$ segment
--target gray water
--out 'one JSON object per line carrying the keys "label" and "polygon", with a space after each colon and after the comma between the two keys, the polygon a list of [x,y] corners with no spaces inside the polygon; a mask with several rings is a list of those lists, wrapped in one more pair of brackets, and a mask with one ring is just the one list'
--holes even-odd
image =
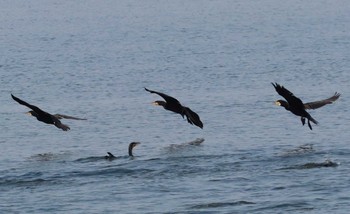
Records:
{"label": "gray water", "polygon": [[[233,1],[200,0],[98,1],[40,1],[1,0],[0,17],[1,136],[0,141],[0,213],[347,213],[350,208],[350,163],[348,98],[350,74],[350,2],[345,0],[276,1],[241,0]],[[342,94],[336,103],[309,112],[320,123],[311,130],[301,124],[300,119],[284,109],[274,105],[273,101],[281,98],[274,89],[270,82],[278,82],[306,102],[328,98],[336,91]],[[183,104],[199,114],[204,124],[204,130],[189,124],[180,116],[150,104],[161,97],[144,91],[143,86],[175,96]],[[65,133],[51,125],[44,124],[24,114],[29,109],[11,100],[10,93],[51,113],[59,113],[88,118],[87,121],[61,120],[72,129]],[[132,141],[142,142],[134,150],[134,159],[127,156],[127,146]],[[111,162],[104,159],[107,151],[121,157]],[[200,145],[189,145],[188,142],[205,139]]]}

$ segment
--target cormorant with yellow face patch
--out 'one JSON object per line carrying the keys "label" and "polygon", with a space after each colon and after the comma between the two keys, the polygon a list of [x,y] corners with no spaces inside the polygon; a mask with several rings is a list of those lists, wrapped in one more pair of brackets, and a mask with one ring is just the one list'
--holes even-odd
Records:
{"label": "cormorant with yellow face patch", "polygon": [[194,112],[189,108],[185,106],[182,106],[180,102],[176,99],[163,93],[162,93],[155,91],[150,90],[146,88],[145,89],[146,91],[157,94],[163,98],[166,102],[162,101],[154,101],[153,104],[159,106],[163,106],[164,108],[165,109],[179,114],[184,118],[185,115],[188,122],[189,124],[195,125],[201,128],[203,128],[203,124],[199,117],[197,113]]}
{"label": "cormorant with yellow face patch", "polygon": [[49,113],[44,111],[39,108],[24,101],[18,98],[11,94],[12,98],[20,104],[26,106],[32,110],[26,113],[37,118],[37,120],[48,124],[52,124],[61,129],[64,131],[68,131],[70,128],[66,125],[62,123],[61,123],[60,119],[64,118],[66,119],[85,120],[87,119],[83,119],[65,115],[59,114],[57,114],[53,115]]}
{"label": "cormorant with yellow face patch", "polygon": [[286,110],[290,111],[294,114],[301,117],[301,121],[304,126],[305,122],[305,118],[308,119],[308,125],[311,130],[312,130],[312,126],[311,126],[310,122],[311,120],[314,124],[318,124],[318,122],[314,119],[311,116],[306,110],[307,109],[314,109],[319,108],[327,104],[331,104],[332,103],[339,98],[340,94],[336,92],[332,97],[323,100],[306,103],[304,104],[301,100],[288,90],[282,86],[276,83],[271,83],[274,87],[278,94],[285,98],[288,101],[280,100],[275,101],[275,104],[279,106],[283,106]]}

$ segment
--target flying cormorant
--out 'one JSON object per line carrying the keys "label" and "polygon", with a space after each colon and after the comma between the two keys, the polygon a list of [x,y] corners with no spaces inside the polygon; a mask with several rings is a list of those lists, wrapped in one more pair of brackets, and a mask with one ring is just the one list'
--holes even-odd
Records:
{"label": "flying cormorant", "polygon": [[279,106],[283,106],[286,110],[290,111],[294,114],[301,117],[301,121],[304,126],[306,117],[308,120],[308,125],[311,130],[312,130],[312,126],[311,126],[310,122],[311,120],[314,124],[318,124],[318,122],[314,119],[311,116],[307,111],[306,113],[306,109],[314,109],[319,108],[327,104],[331,104],[332,103],[339,98],[340,94],[336,92],[332,97],[323,100],[306,103],[304,104],[299,98],[295,96],[288,90],[282,86],[276,83],[271,83],[274,87],[278,94],[285,98],[288,101],[280,100],[275,101],[275,104]]}
{"label": "flying cormorant", "polygon": [[40,121],[48,124],[52,124],[61,129],[65,131],[68,131],[70,128],[66,125],[62,123],[61,123],[60,119],[64,118],[66,119],[85,120],[87,119],[83,119],[65,115],[59,114],[55,114],[53,115],[44,111],[39,108],[24,101],[18,98],[11,94],[12,98],[20,104],[26,106],[32,110],[26,113],[28,114],[35,117]]}
{"label": "flying cormorant", "polygon": [[166,102],[162,101],[154,101],[152,104],[159,106],[163,106],[164,108],[165,109],[179,114],[184,118],[185,115],[188,122],[189,124],[195,125],[203,129],[203,124],[200,119],[200,118],[197,113],[193,112],[190,108],[180,105],[182,104],[176,99],[163,93],[158,92],[150,90],[146,88],[145,89],[146,91],[157,94],[163,98]]}
{"label": "flying cormorant", "polygon": [[[139,142],[131,142],[129,145],[128,149],[128,153],[130,157],[133,157],[133,153],[132,152],[134,147],[135,147],[140,144],[142,143]],[[105,159],[110,160],[116,159],[117,157],[112,154],[113,153],[107,152],[108,155],[105,156]]]}

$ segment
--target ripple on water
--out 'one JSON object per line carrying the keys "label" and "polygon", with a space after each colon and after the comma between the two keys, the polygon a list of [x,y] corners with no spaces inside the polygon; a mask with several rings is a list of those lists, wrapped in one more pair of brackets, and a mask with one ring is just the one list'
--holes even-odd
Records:
{"label": "ripple on water", "polygon": [[231,202],[216,202],[200,204],[194,205],[189,207],[192,209],[199,209],[216,208],[232,206],[236,206],[249,205],[255,204],[254,202],[246,201],[235,201]]}

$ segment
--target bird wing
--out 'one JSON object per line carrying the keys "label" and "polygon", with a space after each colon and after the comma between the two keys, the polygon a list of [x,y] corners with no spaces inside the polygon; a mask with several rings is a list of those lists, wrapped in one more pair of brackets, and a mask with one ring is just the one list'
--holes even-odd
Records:
{"label": "bird wing", "polygon": [[48,113],[44,111],[39,108],[24,101],[18,98],[11,94],[12,98],[19,103],[19,104],[24,105],[31,109],[38,114],[46,114]]}
{"label": "bird wing", "polygon": [[88,120],[84,118],[79,118],[71,116],[60,114],[55,114],[52,116],[54,116],[58,119],[67,119],[82,120]]}
{"label": "bird wing", "polygon": [[180,104],[180,102],[176,99],[170,96],[163,93],[147,89],[146,87],[145,90],[151,93],[153,93],[157,94],[163,98],[167,103],[176,103]]}
{"label": "bird wing", "polygon": [[201,128],[203,128],[203,124],[201,120],[200,119],[199,115],[191,110],[190,108],[186,107],[184,107],[184,112],[186,116],[187,120],[190,124],[193,124]]}
{"label": "bird wing", "polygon": [[333,96],[323,100],[318,101],[310,102],[304,104],[306,110],[307,109],[316,109],[328,104],[332,104],[335,101],[340,97],[340,93],[335,92],[335,94]]}
{"label": "bird wing", "polygon": [[294,94],[282,86],[276,83],[272,83],[272,84],[279,95],[280,95],[286,99],[290,106],[291,105],[298,106],[302,108],[304,108],[303,103],[298,97],[294,96]]}

